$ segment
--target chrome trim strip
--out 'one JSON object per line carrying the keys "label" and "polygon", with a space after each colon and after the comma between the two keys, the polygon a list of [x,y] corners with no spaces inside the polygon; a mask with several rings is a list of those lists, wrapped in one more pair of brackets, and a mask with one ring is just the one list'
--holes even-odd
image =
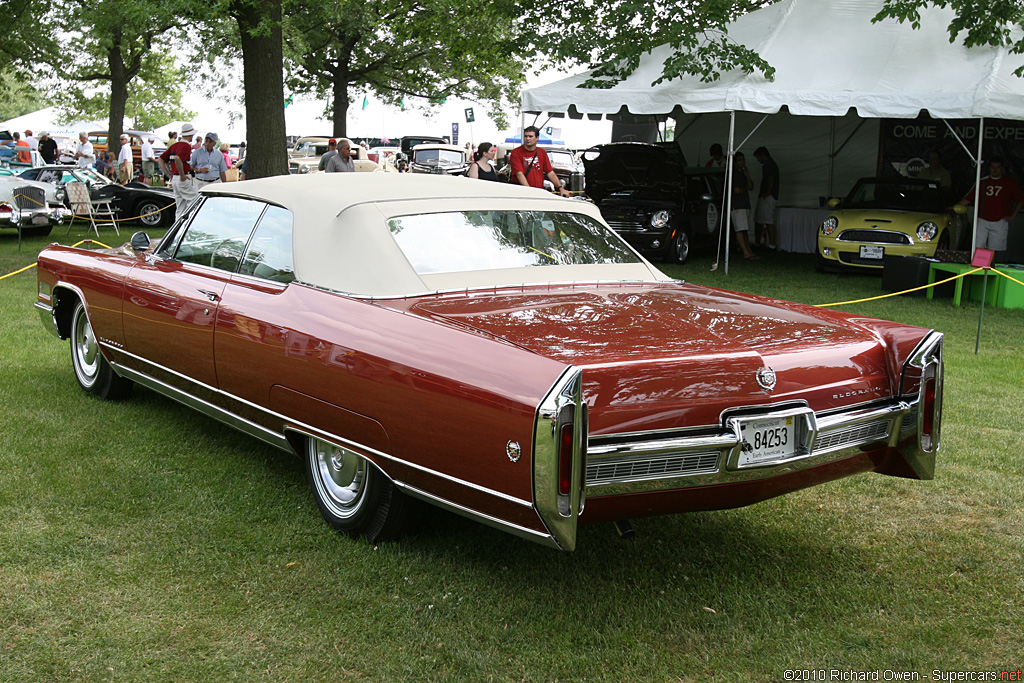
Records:
{"label": "chrome trim strip", "polygon": [[[623,435],[603,435],[597,439],[598,443],[589,447],[588,472],[597,472],[598,468],[636,462],[664,468],[665,474],[636,474],[632,472],[624,476],[587,481],[588,497],[595,497],[668,490],[759,480],[839,460],[858,453],[861,446],[872,443],[881,443],[894,448],[901,438],[906,438],[905,417],[916,412],[917,404],[896,399],[889,404],[818,416],[811,413],[814,418],[809,424],[817,428],[806,443],[811,451],[787,460],[740,468],[734,467],[740,446],[739,436],[731,430],[727,419],[726,427],[718,426],[719,434],[657,440],[653,439],[606,443],[600,442]],[[673,461],[683,458],[696,459],[713,455],[717,458],[714,468],[704,467],[688,472],[672,471]],[[766,410],[762,415],[800,413],[799,408],[781,411]],[[849,438],[843,438],[844,432],[849,432]]]}
{"label": "chrome trim strip", "polygon": [[[525,500],[428,468],[301,422],[289,416],[283,415],[219,389],[215,388],[175,371],[126,351],[118,349],[119,353],[174,375],[208,391],[225,397],[286,423],[352,447],[388,460],[504,500],[527,507],[533,508],[533,502]],[[132,374],[147,378],[159,385],[149,387],[160,393],[165,393],[171,398],[197,409],[213,418],[235,427],[235,419],[253,426],[261,431],[276,435],[277,433],[244,419],[225,409],[193,396],[187,392],[170,386],[143,373],[129,369],[120,364],[112,363],[118,374]],[[252,434],[289,452],[294,452],[282,435],[280,441],[269,441],[261,436]],[[171,393],[190,398],[208,407],[209,412],[198,405],[177,398]],[[220,412],[224,414],[229,420],[217,416]],[[236,427],[242,431],[250,432],[240,426]],[[143,385],[150,386],[144,382],[140,381]],[[166,387],[166,392],[160,387]]]}
{"label": "chrome trim strip", "polygon": [[[553,287],[581,287],[632,284],[668,284],[670,280],[648,280],[631,279],[627,280],[560,281],[556,281],[484,285],[456,289],[434,290],[429,290],[392,295],[369,295],[343,291],[319,286],[312,283],[296,280],[290,283],[329,293],[336,294],[356,299],[368,301],[380,301],[399,300],[430,296],[506,290],[524,290],[528,288]],[[672,280],[676,282],[686,282],[682,280]]]}
{"label": "chrome trim strip", "polygon": [[555,549],[562,549],[550,534],[546,534],[511,523],[457,504],[401,482],[394,482],[410,495],[452,512],[489,526]]}

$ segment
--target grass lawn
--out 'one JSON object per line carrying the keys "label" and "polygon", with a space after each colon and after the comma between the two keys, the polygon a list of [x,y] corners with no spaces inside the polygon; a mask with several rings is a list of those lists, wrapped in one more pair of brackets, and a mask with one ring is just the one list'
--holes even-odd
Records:
{"label": "grass lawn", "polygon": [[[74,382],[68,348],[46,332],[33,307],[36,277],[33,270],[0,282],[0,683],[72,681],[607,681],[785,681],[787,668],[831,672],[918,672],[924,681],[934,671],[1017,671],[1024,663],[1024,439],[1020,414],[1024,399],[1024,311],[986,308],[979,355],[974,353],[978,303],[955,308],[949,299],[894,298],[842,307],[849,312],[936,328],[947,334],[944,441],[934,482],[916,482],[871,474],[836,482],[738,510],[635,520],[636,538],[622,542],[609,524],[582,527],[576,554],[564,555],[440,511],[424,514],[417,532],[400,542],[374,546],[333,533],[318,514],[299,461],[139,387],[129,402],[104,402],[85,395]],[[815,274],[810,255],[772,254],[757,262],[733,261],[730,275],[710,272],[709,257],[665,271],[694,282],[816,304],[881,295],[879,277]],[[28,238],[18,254],[16,233],[0,231],[0,276],[29,264],[48,241],[73,242],[59,226],[50,238]],[[103,242],[118,243],[107,229]]]}

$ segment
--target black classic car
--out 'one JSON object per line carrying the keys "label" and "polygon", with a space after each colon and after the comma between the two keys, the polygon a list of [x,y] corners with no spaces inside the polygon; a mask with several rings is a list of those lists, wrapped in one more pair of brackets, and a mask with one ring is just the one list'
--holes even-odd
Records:
{"label": "black classic car", "polygon": [[54,184],[61,190],[68,182],[84,182],[90,188],[90,195],[93,200],[109,200],[120,218],[137,218],[138,222],[147,227],[157,227],[168,226],[172,223],[175,215],[175,202],[171,189],[163,187],[152,187],[139,182],[132,182],[122,186],[109,180],[91,168],[84,168],[72,165],[52,165],[26,170],[19,175],[20,178]]}
{"label": "black classic car", "polygon": [[724,182],[723,168],[687,167],[685,156],[676,142],[654,143],[623,142],[599,145],[585,151],[582,157],[585,169],[585,192],[598,206],[606,222],[643,255],[683,263],[689,255],[691,246],[715,240],[720,226],[720,207]]}

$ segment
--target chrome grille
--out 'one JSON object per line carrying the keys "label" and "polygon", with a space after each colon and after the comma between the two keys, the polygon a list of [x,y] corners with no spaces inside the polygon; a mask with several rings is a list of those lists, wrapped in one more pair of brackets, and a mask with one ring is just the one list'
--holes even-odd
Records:
{"label": "chrome grille", "polygon": [[644,225],[640,221],[620,220],[606,219],[610,227],[617,231],[636,232],[644,231]]}
{"label": "chrome grille", "polygon": [[831,431],[818,435],[814,445],[814,452],[824,451],[887,439],[891,419],[881,419]]}
{"label": "chrome grille", "polygon": [[903,233],[899,232],[883,230],[854,229],[842,232],[836,239],[844,241],[891,244],[900,244],[907,245],[912,244],[909,236]]}
{"label": "chrome grille", "polygon": [[719,452],[698,453],[657,458],[589,463],[587,469],[587,485],[618,481],[624,481],[716,472],[718,468]]}
{"label": "chrome grille", "polygon": [[18,208],[24,210],[42,209],[46,207],[45,198],[45,193],[43,189],[31,186],[22,186],[14,189],[14,194]]}
{"label": "chrome grille", "polygon": [[916,407],[909,411],[904,417],[901,424],[901,431],[907,431],[917,428],[917,411]]}

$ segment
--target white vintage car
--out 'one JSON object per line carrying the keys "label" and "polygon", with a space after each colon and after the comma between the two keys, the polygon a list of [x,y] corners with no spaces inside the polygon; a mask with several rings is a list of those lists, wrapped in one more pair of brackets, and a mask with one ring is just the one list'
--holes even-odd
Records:
{"label": "white vintage car", "polygon": [[[328,142],[324,141],[309,145],[307,149],[308,156],[289,159],[289,174],[304,174],[320,172],[319,163],[321,158],[328,150]],[[352,145],[352,156],[356,172],[395,172],[395,168],[389,163],[381,161],[380,163],[373,161],[369,158],[366,150],[358,145]]]}
{"label": "white vintage car", "polygon": [[63,190],[58,189],[54,184],[28,180],[15,176],[0,176],[0,228],[20,228],[23,235],[47,235],[51,232],[53,225],[63,222],[66,216],[66,211],[63,205]]}

